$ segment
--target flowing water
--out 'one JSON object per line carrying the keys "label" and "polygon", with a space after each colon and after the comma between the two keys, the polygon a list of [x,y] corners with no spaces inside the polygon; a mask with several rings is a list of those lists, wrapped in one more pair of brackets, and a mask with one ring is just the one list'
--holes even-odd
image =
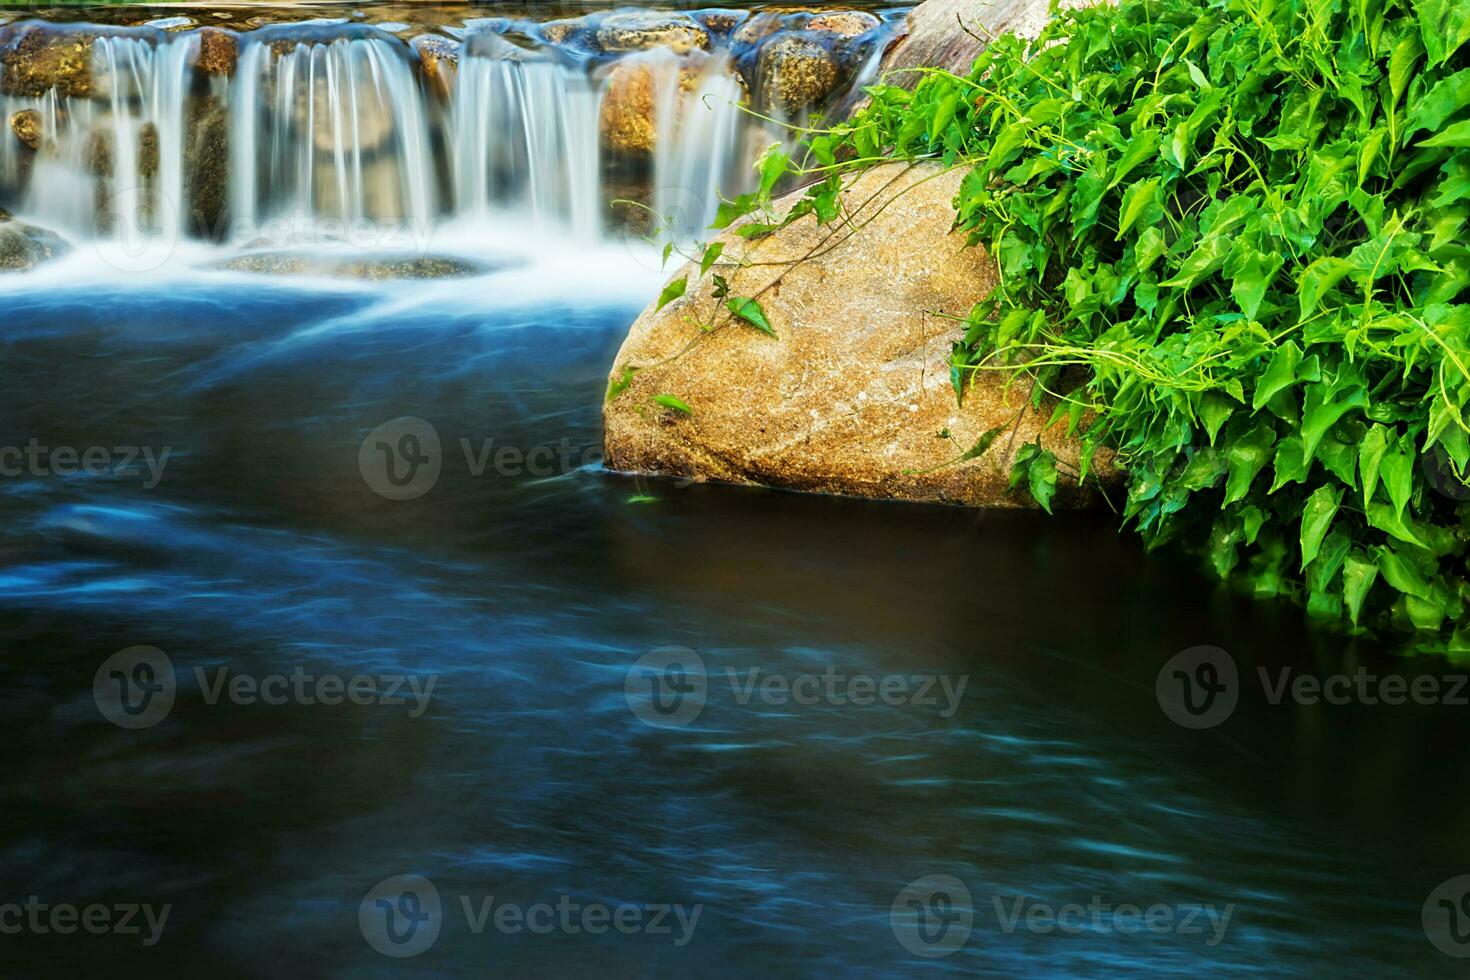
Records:
{"label": "flowing water", "polygon": [[[1276,703],[1251,679],[1223,725],[1194,731],[1171,722],[1154,694],[1161,663],[1201,643],[1228,649],[1248,680],[1262,667],[1435,679],[1457,668],[1308,628],[1297,611],[1225,596],[1189,565],[1142,553],[1105,515],[1049,517],[839,499],[616,476],[597,465],[601,403],[608,367],[629,323],[664,279],[652,249],[602,230],[585,128],[592,83],[549,61],[462,63],[449,116],[436,119],[370,37],[279,51],[247,46],[229,90],[232,127],[256,142],[232,175],[231,200],[260,220],[297,211],[339,219],[436,218],[425,250],[465,263],[463,278],[393,282],[261,276],[217,268],[238,246],[175,241],[143,269],[119,259],[109,230],[37,272],[0,277],[0,632],[8,766],[0,790],[0,960],[7,975],[75,974],[637,976],[1463,976],[1426,936],[1420,917],[1438,885],[1470,869],[1464,823],[1470,707]],[[167,156],[181,61],[107,41],[107,74],[140,115],[106,121],[119,147],[151,123]],[[156,936],[141,913],[133,931],[12,927],[30,896],[49,905],[170,908]],[[33,181],[28,217],[84,231],[92,216],[74,214],[81,148],[57,146]],[[702,207],[706,164],[749,136],[712,116],[657,161]],[[914,899],[911,884],[940,874],[969,892],[970,929],[927,945],[913,927],[916,908],[950,922],[966,905]],[[131,717],[109,693],[118,680],[155,691]],[[147,196],[117,206],[162,238]],[[1173,917],[1174,928],[1142,929],[1126,905]],[[151,675],[109,658],[147,646]],[[1084,907],[1063,929],[1033,910]],[[429,189],[446,187],[458,203],[451,222]],[[447,132],[444,184],[428,147]],[[355,681],[378,685],[357,704],[341,693]],[[316,244],[314,254],[358,254],[352,244]]]}

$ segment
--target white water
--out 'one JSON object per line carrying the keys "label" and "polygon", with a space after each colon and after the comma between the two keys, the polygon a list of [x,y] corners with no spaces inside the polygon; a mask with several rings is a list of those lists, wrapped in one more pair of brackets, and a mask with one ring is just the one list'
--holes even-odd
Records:
{"label": "white water", "polygon": [[382,40],[341,37],[328,43],[298,44],[277,56],[268,42],[250,41],[242,49],[230,98],[230,197],[233,240],[250,240],[268,222],[302,223],[325,218],[344,222],[406,222],[424,228],[432,221],[430,145],[422,94],[409,62]]}
{"label": "white water", "polygon": [[484,219],[500,211],[519,212],[540,226],[562,226],[581,238],[597,238],[601,232],[601,189],[598,123],[602,93],[584,73],[550,61],[469,56],[460,63],[453,100],[451,141],[456,209],[461,215]]}

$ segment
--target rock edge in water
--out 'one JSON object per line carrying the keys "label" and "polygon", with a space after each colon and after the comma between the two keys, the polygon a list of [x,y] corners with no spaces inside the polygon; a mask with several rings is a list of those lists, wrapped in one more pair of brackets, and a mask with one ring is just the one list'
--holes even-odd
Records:
{"label": "rock edge in water", "polygon": [[[1053,406],[1031,409],[1023,382],[1009,388],[1000,374],[982,374],[957,407],[947,361],[961,318],[994,287],[998,274],[988,254],[951,230],[954,199],[965,170],[888,163],[850,178],[842,196],[852,224],[819,226],[809,215],[761,240],[748,242],[727,229],[721,261],[702,278],[692,262],[675,275],[690,277],[686,295],[657,311],[651,306],[636,320],[615,360],[611,378],[621,378],[625,367],[638,367],[627,389],[604,405],[605,463],[614,470],[871,497],[988,506],[1031,506],[1030,496],[1008,491],[1011,455],[1039,435],[1065,469],[1076,470],[1079,446],[1059,425],[1043,430]],[[685,350],[724,307],[712,294],[714,272],[725,276],[734,296],[757,296],[777,336],[728,321]],[[952,462],[989,428],[1015,425],[978,459]],[[1062,479],[1055,504],[1083,506],[1097,495]],[[688,416],[652,402],[657,394],[672,394],[693,409]],[[1105,479],[1115,478],[1108,458],[1099,453],[1096,471]],[[801,199],[798,192],[777,202],[783,212]]]}

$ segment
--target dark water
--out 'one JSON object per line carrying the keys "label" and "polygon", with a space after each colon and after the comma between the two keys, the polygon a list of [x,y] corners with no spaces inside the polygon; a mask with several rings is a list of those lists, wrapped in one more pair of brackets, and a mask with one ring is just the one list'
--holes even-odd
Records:
{"label": "dark water", "polygon": [[[1188,566],[1144,556],[1103,517],[1049,519],[633,480],[579,464],[597,444],[604,372],[635,309],[626,303],[517,302],[492,278],[459,285],[333,289],[286,283],[4,288],[0,446],[169,447],[162,476],[22,474],[0,480],[0,617],[6,768],[0,787],[0,902],[171,906],[160,933],[24,930],[0,936],[5,974],[143,975],[165,970],[225,976],[494,975],[519,976],[1457,976],[1464,963],[1437,952],[1421,928],[1421,907],[1439,883],[1470,870],[1465,824],[1467,707],[1273,705],[1251,684],[1227,723],[1199,732],[1174,725],[1155,702],[1154,677],[1169,656],[1202,643],[1226,648],[1248,674],[1259,664],[1436,675],[1453,669],[1307,630],[1295,612],[1223,596]],[[199,687],[221,668],[254,679],[290,674],[433,678],[428,704],[241,703]],[[438,483],[417,499],[385,500],[365,482],[358,450],[369,430],[401,415],[426,419],[443,444]],[[958,704],[742,701],[736,678],[817,676],[965,680]],[[166,652],[178,681],[171,712],[135,731],[108,722],[93,699],[93,676],[111,654],[140,644]],[[697,650],[710,675],[703,712],[687,726],[645,724],[624,694],[630,665],[667,644]],[[910,881],[949,874],[971,893],[974,930],[950,956],[918,957],[900,942],[890,910]],[[380,955],[364,933],[376,916],[416,912],[391,882],[386,909],[363,896],[400,874],[426,877],[440,899],[436,940],[412,959]],[[464,914],[507,906],[629,907],[648,928],[516,930]],[[537,475],[511,462],[472,474],[458,441],[570,458]],[[1026,926],[1028,908],[1106,905],[1076,930]],[[1183,928],[1125,934],[1118,905],[1163,906]],[[699,912],[686,929],[672,912],[654,929],[656,906]],[[1198,908],[1231,914],[1218,936]]]}

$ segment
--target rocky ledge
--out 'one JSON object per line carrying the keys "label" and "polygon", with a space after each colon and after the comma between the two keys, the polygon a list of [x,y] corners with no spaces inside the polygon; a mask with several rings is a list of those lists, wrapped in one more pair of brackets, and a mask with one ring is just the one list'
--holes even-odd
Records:
{"label": "rocky ledge", "polygon": [[[605,460],[615,470],[864,496],[995,506],[1027,506],[1030,497],[1008,491],[1010,458],[1022,444],[1037,439],[1056,454],[1062,470],[1076,472],[1078,446],[1057,427],[1043,430],[1052,406],[1036,411],[1026,404],[1026,388],[995,373],[979,377],[959,406],[949,378],[948,358],[957,323],[996,283],[996,269],[987,254],[950,229],[962,169],[892,164],[869,169],[848,183],[843,194],[846,222],[822,227],[810,215],[763,239],[747,242],[732,230],[721,236],[722,259],[703,277],[694,262],[678,272],[691,282],[684,297],[639,316],[615,360],[612,379],[620,381],[633,369],[629,384],[604,409]],[[732,295],[758,297],[776,336],[721,319],[714,274],[727,280]],[[1008,430],[975,460],[955,461],[986,431],[1001,425]],[[1082,505],[1094,496],[1069,484],[1059,488],[1056,505]],[[670,394],[691,409],[686,413],[653,400]],[[777,202],[782,213],[800,199],[795,193]],[[1112,473],[1104,458],[1099,472]]]}

